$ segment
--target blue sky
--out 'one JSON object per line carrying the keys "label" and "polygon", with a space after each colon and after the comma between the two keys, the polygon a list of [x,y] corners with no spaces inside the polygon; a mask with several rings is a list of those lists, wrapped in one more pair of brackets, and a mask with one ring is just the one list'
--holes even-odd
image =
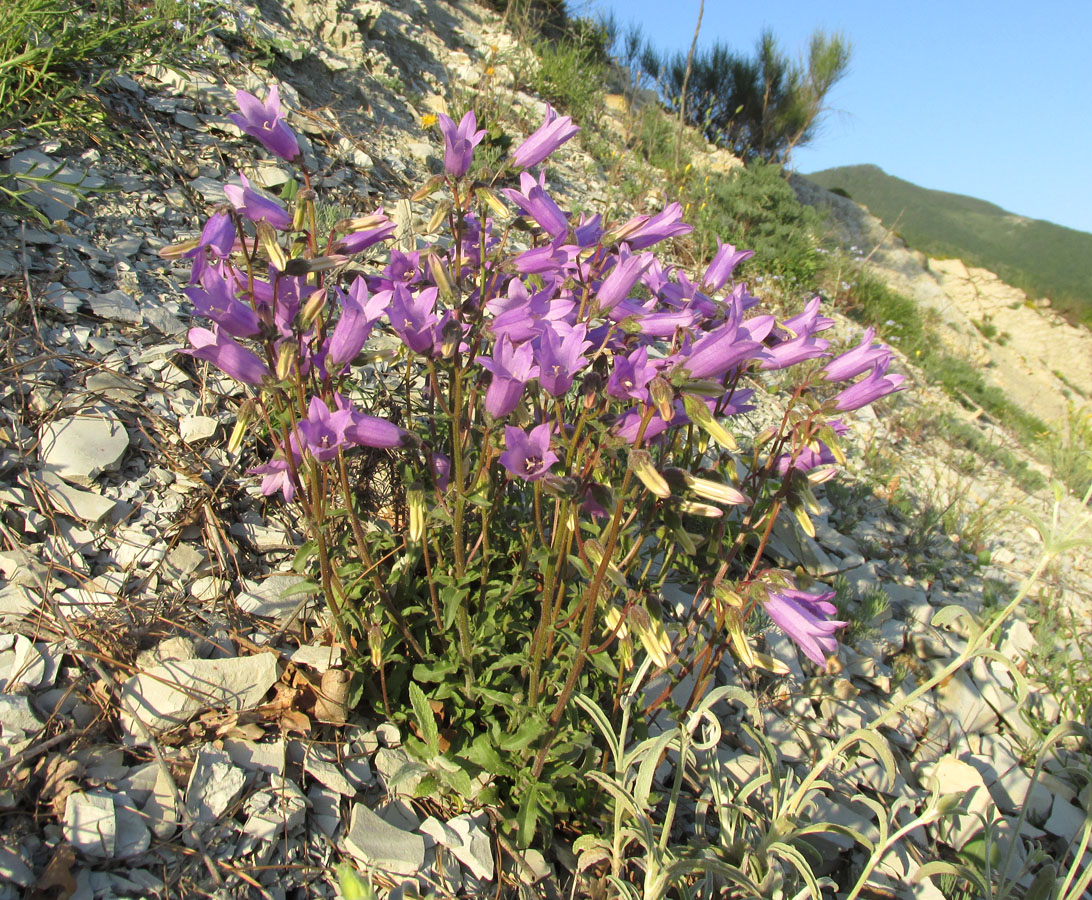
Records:
{"label": "blue sky", "polygon": [[[833,108],[813,146],[797,150],[792,165],[804,173],[834,166],[871,163],[894,175],[924,187],[966,194],[995,203],[1012,212],[1092,233],[1092,0],[1042,0],[1037,4],[1007,0],[918,0],[906,5],[874,0],[747,2],[706,0],[699,47],[721,40],[735,50],[752,51],[764,26],[773,30],[783,49],[795,56],[804,51],[815,28],[841,32],[849,37],[854,48],[849,75],[832,90],[827,102]],[[636,20],[659,49],[689,49],[700,0],[596,0],[584,9],[613,9],[622,26]],[[570,8],[580,13],[580,0],[570,0]]]}

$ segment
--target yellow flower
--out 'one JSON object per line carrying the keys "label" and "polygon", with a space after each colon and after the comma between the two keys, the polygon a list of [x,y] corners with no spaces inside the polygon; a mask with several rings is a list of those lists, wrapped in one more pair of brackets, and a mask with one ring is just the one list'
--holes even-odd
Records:
{"label": "yellow flower", "polygon": [[437,124],[438,121],[437,116],[431,113],[427,113],[421,117],[421,126],[424,128],[430,128]]}
{"label": "yellow flower", "polygon": [[494,66],[488,66],[485,70],[486,76],[490,76],[494,75],[495,71]]}

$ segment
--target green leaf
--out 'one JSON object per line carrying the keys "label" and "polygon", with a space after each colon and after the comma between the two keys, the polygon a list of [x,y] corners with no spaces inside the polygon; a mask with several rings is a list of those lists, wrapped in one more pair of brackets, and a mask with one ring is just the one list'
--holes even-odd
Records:
{"label": "green leaf", "polygon": [[460,767],[449,770],[445,768],[438,768],[437,773],[441,781],[464,799],[469,800],[473,793],[473,785],[469,773]]}
{"label": "green leaf", "polygon": [[454,661],[446,660],[439,660],[432,664],[426,662],[422,662],[415,665],[412,672],[413,679],[418,682],[434,682],[439,683],[445,681],[458,670],[458,665]]}
{"label": "green leaf", "polygon": [[515,775],[515,769],[506,763],[491,740],[488,735],[482,734],[475,738],[469,747],[457,755],[478,766],[485,771],[497,775],[511,777]]}
{"label": "green leaf", "polygon": [[337,874],[340,892],[344,900],[375,900],[375,895],[371,887],[357,871],[346,861],[337,866]]}
{"label": "green leaf", "polygon": [[533,841],[537,827],[539,808],[538,800],[540,789],[540,785],[536,783],[531,786],[523,796],[517,816],[517,836],[518,846],[522,849],[528,848]]}
{"label": "green leaf", "polygon": [[422,738],[434,756],[439,752],[439,740],[438,729],[433,711],[423,691],[417,683],[411,682],[409,686],[409,694],[417,725]]}
{"label": "green leaf", "polygon": [[501,749],[507,752],[512,752],[524,750],[547,730],[547,722],[539,716],[532,716],[521,725],[514,734],[504,735],[499,742]]}
{"label": "green leaf", "polygon": [[425,798],[435,795],[439,793],[440,786],[435,773],[430,772],[422,778],[414,790],[413,794],[415,798]]}
{"label": "green leaf", "polygon": [[312,540],[308,540],[303,543],[297,551],[293,559],[292,566],[293,571],[302,574],[306,569],[308,560],[317,553],[317,544]]}

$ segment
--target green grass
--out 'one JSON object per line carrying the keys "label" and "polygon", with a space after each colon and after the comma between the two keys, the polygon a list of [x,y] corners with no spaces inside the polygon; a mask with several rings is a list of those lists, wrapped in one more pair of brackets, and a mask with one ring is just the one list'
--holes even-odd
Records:
{"label": "green grass", "polygon": [[139,4],[121,0],[102,0],[90,3],[73,0],[0,0],[0,130],[23,129],[46,134],[61,130],[85,130],[103,120],[103,108],[95,92],[110,76],[147,62],[164,62],[175,58],[196,37],[193,8],[180,2],[159,0],[152,4]]}
{"label": "green grass", "polygon": [[556,41],[539,41],[534,48],[539,63],[537,69],[525,81],[529,90],[541,96],[586,126],[593,125],[602,110],[603,85],[606,78],[606,69],[593,50],[574,41],[564,39]]}
{"label": "green grass", "polygon": [[909,245],[936,257],[957,257],[972,265],[987,268],[1005,281],[1028,292],[1034,298],[1047,296],[1058,310],[1072,320],[1092,324],[1092,234],[1012,214],[991,203],[957,194],[925,189],[889,175],[876,166],[864,165],[829,169],[806,176],[811,180],[866,205],[887,227],[894,228]]}

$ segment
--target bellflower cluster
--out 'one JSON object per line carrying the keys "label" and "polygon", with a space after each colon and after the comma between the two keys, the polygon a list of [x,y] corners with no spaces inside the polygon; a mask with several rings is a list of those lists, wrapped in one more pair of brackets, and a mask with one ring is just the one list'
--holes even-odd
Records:
{"label": "bellflower cluster", "polygon": [[[887,374],[891,353],[868,332],[859,346],[830,361],[829,342],[817,335],[831,326],[816,297],[798,316],[779,321],[733,274],[752,253],[722,242],[698,281],[658,256],[659,245],[690,232],[677,202],[611,228],[598,217],[570,217],[552,194],[546,168],[529,173],[578,130],[548,107],[543,125],[520,144],[491,183],[467,178],[483,135],[472,111],[456,121],[440,115],[445,171],[417,196],[426,198],[446,184],[449,195],[424,219],[448,223],[448,235],[409,249],[383,249],[395,228],[382,209],[340,222],[327,235],[312,234],[314,191],[298,191],[294,209],[254,188],[245,178],[224,188],[230,205],[214,212],[198,239],[168,252],[194,260],[187,296],[202,320],[189,331],[189,353],[246,386],[270,455],[251,471],[262,476],[262,492],[301,499],[312,543],[321,548],[322,583],[337,617],[351,600],[411,657],[455,630],[454,654],[469,666],[473,614],[491,615],[475,591],[518,570],[535,589],[499,591],[497,596],[542,598],[539,616],[527,623],[529,703],[572,692],[550,666],[558,628],[590,623],[563,640],[580,651],[568,663],[578,675],[595,634],[597,604],[606,603],[619,615],[642,601],[641,571],[652,571],[649,546],[663,559],[693,558],[704,539],[688,526],[695,516],[718,519],[716,545],[708,543],[710,589],[728,580],[733,562],[760,542],[740,523],[776,514],[784,499],[808,498],[805,475],[835,462],[836,412],[855,409],[902,387],[902,376]],[[819,665],[837,648],[829,595],[771,588],[762,604],[769,616]],[[782,432],[744,452],[733,435],[747,432],[738,419],[755,396],[752,382],[770,370],[800,372]],[[397,460],[394,511],[381,513],[388,525],[350,527],[327,508],[358,518],[355,473],[380,458]],[[264,103],[242,94],[237,124],[283,160],[296,160],[299,145],[285,124],[274,88]],[[422,618],[405,617],[390,591],[423,584]],[[363,564],[367,574],[345,583],[336,553]],[[397,541],[390,536],[401,521],[412,523]]]}

